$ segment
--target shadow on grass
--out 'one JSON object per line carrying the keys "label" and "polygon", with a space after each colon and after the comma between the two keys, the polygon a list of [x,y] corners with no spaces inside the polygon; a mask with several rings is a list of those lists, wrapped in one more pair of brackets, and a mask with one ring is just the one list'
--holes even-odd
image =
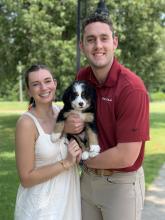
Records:
{"label": "shadow on grass", "polygon": [[14,211],[15,201],[18,185],[18,177],[16,169],[15,159],[14,148],[15,150],[14,143],[14,138],[15,128],[16,122],[19,116],[20,115],[6,115],[0,114],[0,219],[7,220],[12,220]]}
{"label": "shadow on grass", "polygon": [[5,115],[1,114],[0,115],[0,129],[5,129],[9,128],[11,129],[15,128],[16,122],[20,115],[16,114],[9,115],[8,113],[8,115],[4,114]]}
{"label": "shadow on grass", "polygon": [[16,122],[19,116],[20,115],[0,115],[0,152],[7,151],[12,152],[14,149],[14,138]]}
{"label": "shadow on grass", "polygon": [[[14,153],[13,152],[13,156],[7,157],[8,158],[1,156],[0,159],[0,219],[8,220],[13,219],[13,216],[15,204],[16,195],[19,182],[17,173],[16,169]],[[8,154],[8,152],[4,152],[4,155]]]}

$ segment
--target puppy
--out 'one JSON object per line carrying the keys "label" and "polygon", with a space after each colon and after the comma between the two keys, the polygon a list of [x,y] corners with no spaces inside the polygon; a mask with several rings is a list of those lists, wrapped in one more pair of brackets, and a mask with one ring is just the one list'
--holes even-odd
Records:
{"label": "puppy", "polygon": [[85,122],[85,127],[83,131],[81,133],[72,135],[68,134],[67,135],[68,139],[72,138],[76,139],[76,140],[82,148],[83,151],[82,156],[82,160],[86,160],[90,157],[94,157],[99,154],[100,150],[100,146],[99,146],[97,137],[96,118],[95,113],[96,115],[96,96],[95,89],[86,82],[84,81],[74,81],[65,91],[62,99],[64,104],[64,105],[57,118],[57,121],[55,126],[54,131],[51,137],[52,141],[54,142],[58,139],[63,135],[64,123],[66,119],[71,113],[75,113],[79,115],[81,119]]}

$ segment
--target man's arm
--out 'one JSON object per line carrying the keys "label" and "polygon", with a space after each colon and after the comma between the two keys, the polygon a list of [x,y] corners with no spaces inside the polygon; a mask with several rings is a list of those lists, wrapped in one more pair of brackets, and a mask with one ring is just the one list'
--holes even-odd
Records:
{"label": "man's arm", "polygon": [[84,128],[84,123],[83,121],[78,114],[70,114],[65,121],[64,126],[64,132],[70,134],[77,134],[81,132]]}
{"label": "man's arm", "polygon": [[91,168],[104,169],[116,169],[129,167],[133,165],[138,157],[141,148],[142,142],[129,142],[127,143],[120,143],[116,145],[118,146],[109,149],[101,153],[97,156],[84,162],[87,166]]}

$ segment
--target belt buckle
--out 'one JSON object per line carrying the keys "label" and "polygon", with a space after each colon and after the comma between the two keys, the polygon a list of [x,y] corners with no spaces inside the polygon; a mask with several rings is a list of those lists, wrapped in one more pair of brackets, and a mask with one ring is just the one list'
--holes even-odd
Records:
{"label": "belt buckle", "polygon": [[104,169],[96,169],[94,170],[96,175],[100,176],[104,176],[105,174],[104,173]]}
{"label": "belt buckle", "polygon": [[84,166],[84,171],[85,169],[88,173],[92,173],[99,176],[111,176],[113,173],[114,172],[109,170],[108,169],[108,173],[106,173],[107,170],[103,169],[99,169],[89,168],[86,166]]}
{"label": "belt buckle", "polygon": [[110,171],[109,176],[110,176],[115,172],[110,170],[109,173]]}
{"label": "belt buckle", "polygon": [[104,176],[104,169],[101,169],[97,171],[101,171],[97,173],[101,176]]}
{"label": "belt buckle", "polygon": [[111,176],[113,173],[113,171],[109,170],[102,169],[97,171],[101,171],[97,173],[99,174],[97,175],[104,176]]}

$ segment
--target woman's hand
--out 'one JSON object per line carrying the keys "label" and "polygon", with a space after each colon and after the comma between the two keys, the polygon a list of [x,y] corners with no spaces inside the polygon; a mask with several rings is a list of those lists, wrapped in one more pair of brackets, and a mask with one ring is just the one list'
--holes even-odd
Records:
{"label": "woman's hand", "polygon": [[72,166],[81,159],[81,155],[82,151],[77,142],[73,139],[71,139],[68,145],[68,152],[67,156],[65,160],[68,168]]}

